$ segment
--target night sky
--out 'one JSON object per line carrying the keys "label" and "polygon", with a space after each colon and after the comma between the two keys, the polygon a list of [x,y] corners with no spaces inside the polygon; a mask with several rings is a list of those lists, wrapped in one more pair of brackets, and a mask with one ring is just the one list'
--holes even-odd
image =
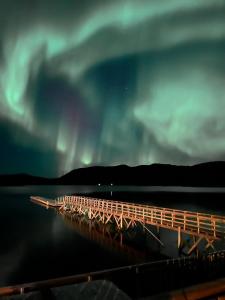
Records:
{"label": "night sky", "polygon": [[43,176],[58,176],[75,168],[94,165],[111,165],[124,164],[133,165],[157,163],[183,164],[188,165],[206,161],[225,159],[225,0],[132,0],[85,0],[79,1],[59,0],[0,0],[0,173],[14,173],[23,172]]}

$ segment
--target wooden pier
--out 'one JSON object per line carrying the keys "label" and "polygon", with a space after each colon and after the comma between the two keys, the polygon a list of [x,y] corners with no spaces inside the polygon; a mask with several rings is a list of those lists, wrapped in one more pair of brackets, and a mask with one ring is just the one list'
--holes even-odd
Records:
{"label": "wooden pier", "polygon": [[59,203],[59,201],[49,199],[37,196],[32,196],[30,197],[32,202],[36,203],[45,207],[49,207],[58,208],[62,206],[62,203]]}
{"label": "wooden pier", "polygon": [[[158,228],[163,228],[175,231],[178,233],[177,243],[179,249],[182,245],[182,234],[187,234],[193,236],[193,243],[188,250],[188,254],[191,254],[198,246],[202,240],[206,240],[206,249],[210,247],[214,250],[213,242],[216,240],[225,238],[225,217],[217,215],[186,211],[147,205],[100,199],[80,196],[64,196],[52,201],[50,206],[54,207],[58,207],[60,211],[66,211],[72,214],[77,213],[81,215],[87,215],[89,219],[96,219],[104,224],[111,222],[115,222],[119,230],[126,229],[139,223],[145,228],[157,239],[157,238],[145,225],[152,225]],[[46,200],[39,197],[31,197],[41,204],[46,203]],[[160,240],[158,241],[162,244]]]}

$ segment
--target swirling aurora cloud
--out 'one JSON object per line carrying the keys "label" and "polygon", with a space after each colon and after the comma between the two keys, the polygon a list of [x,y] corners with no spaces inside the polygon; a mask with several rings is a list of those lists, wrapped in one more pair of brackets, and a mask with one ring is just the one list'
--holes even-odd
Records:
{"label": "swirling aurora cloud", "polygon": [[0,5],[0,101],[1,173],[27,172],[44,176],[56,176],[78,167],[93,165],[112,165],[124,163],[131,165],[156,163],[188,164],[225,158],[225,0],[200,0],[196,1],[176,0],[166,1],[162,0],[130,1],[125,0],[103,1],[96,0],[70,1],[16,1],[2,0]]}

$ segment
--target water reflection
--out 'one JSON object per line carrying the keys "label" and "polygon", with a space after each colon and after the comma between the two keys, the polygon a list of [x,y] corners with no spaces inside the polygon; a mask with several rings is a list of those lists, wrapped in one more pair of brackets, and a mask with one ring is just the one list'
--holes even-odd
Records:
{"label": "water reflection", "polygon": [[95,220],[90,220],[85,216],[81,216],[76,214],[72,214],[65,212],[58,212],[62,217],[66,225],[73,229],[75,232],[84,237],[99,244],[101,246],[112,252],[118,253],[126,255],[127,259],[131,261],[140,262],[146,261],[148,257],[153,257],[155,253],[151,249],[147,248],[142,242],[143,249],[138,249],[135,245],[135,241],[137,244],[137,239],[146,239],[146,232],[140,230],[140,228],[131,228],[123,232],[116,229],[115,224],[103,224]]}

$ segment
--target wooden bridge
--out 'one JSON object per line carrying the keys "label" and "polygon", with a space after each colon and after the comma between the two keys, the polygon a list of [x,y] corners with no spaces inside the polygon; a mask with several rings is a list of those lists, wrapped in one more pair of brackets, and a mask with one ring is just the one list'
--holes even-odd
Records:
{"label": "wooden bridge", "polygon": [[[77,213],[81,215],[87,215],[89,219],[96,219],[105,224],[109,222],[115,222],[119,230],[120,229],[127,229],[131,226],[134,226],[140,223],[157,239],[157,238],[145,225],[150,225],[176,231],[178,234],[178,248],[182,247],[182,233],[190,235],[193,237],[193,244],[188,251],[190,255],[198,246],[202,240],[206,240],[206,248],[210,247],[214,249],[213,242],[216,240],[225,238],[225,217],[223,216],[202,213],[165,208],[140,204],[136,204],[124,202],[107,200],[80,196],[62,196],[51,202],[50,206],[54,207],[58,207],[60,211],[66,211],[72,214]],[[38,203],[40,198],[42,206],[45,199],[38,197],[30,197]],[[158,241],[162,244],[160,240]]]}

